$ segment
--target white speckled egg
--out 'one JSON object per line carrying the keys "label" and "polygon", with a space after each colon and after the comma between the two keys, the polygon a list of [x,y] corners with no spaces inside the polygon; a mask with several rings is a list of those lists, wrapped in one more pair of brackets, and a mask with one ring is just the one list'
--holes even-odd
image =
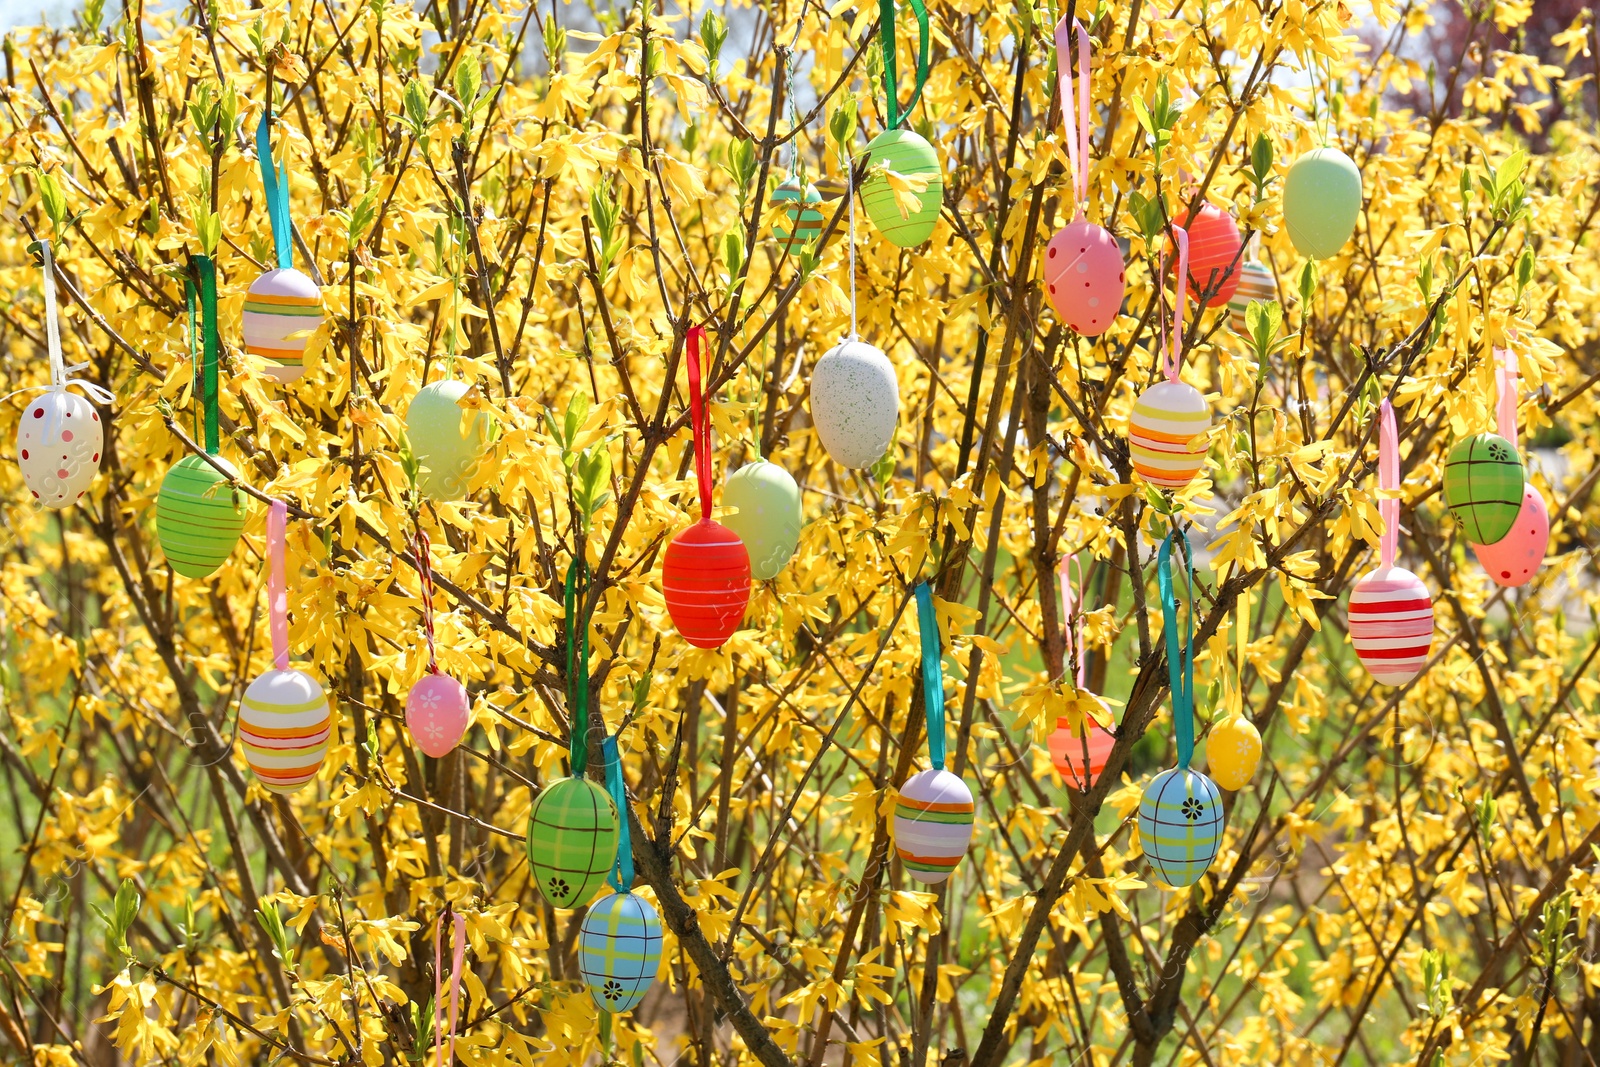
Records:
{"label": "white speckled egg", "polygon": [[813,370],[810,388],[811,415],[818,435],[830,457],[844,468],[868,468],[881,459],[892,443],[899,416],[899,389],[894,367],[882,350],[858,340],[846,339],[822,356]]}
{"label": "white speckled egg", "polygon": [[61,508],[71,504],[87,489],[97,472],[103,446],[103,425],[94,406],[82,396],[62,389],[51,389],[27,404],[19,421],[17,435],[17,454],[23,478],[33,497],[45,506]]}

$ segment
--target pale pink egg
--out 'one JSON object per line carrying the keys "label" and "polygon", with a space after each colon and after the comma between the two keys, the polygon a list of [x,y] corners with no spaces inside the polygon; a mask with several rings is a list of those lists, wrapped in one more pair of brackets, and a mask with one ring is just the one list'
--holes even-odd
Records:
{"label": "pale pink egg", "polygon": [[1512,528],[1500,541],[1488,546],[1472,545],[1477,557],[1494,583],[1506,587],[1519,587],[1530,581],[1540,568],[1547,548],[1550,531],[1550,524],[1546,505],[1542,497],[1531,483],[1525,483],[1523,500]]}
{"label": "pale pink egg", "polygon": [[1108,329],[1119,312],[1125,285],[1125,262],[1114,237],[1102,227],[1080,219],[1059,230],[1048,242],[1043,274],[1049,300],[1064,324],[1086,337],[1097,337]]}
{"label": "pale pink egg", "polygon": [[469,722],[470,704],[467,692],[457,680],[443,673],[429,673],[413,686],[406,700],[406,723],[415,743],[424,754],[436,758],[444,757],[457,746],[465,732]]}

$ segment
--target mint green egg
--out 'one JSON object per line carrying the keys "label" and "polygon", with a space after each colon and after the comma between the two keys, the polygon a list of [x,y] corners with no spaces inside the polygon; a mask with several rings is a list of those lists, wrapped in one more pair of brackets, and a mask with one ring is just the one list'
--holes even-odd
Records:
{"label": "mint green egg", "polygon": [[458,404],[472,386],[454,379],[434,382],[422,388],[412,401],[406,416],[406,433],[410,448],[420,465],[417,477],[418,490],[427,498],[443,501],[464,499],[474,467],[483,452],[489,421],[482,412],[471,415]]}
{"label": "mint green egg", "polygon": [[205,456],[188,455],[172,466],[163,479],[157,495],[156,508],[157,537],[172,572],[191,578],[207,578],[228,559],[240,538],[246,518],[245,495],[228,483],[236,475],[235,467],[218,457],[211,457],[229,473],[220,473]]}
{"label": "mint green egg", "polygon": [[1290,168],[1283,192],[1283,212],[1285,224],[1294,247],[1303,255],[1316,259],[1326,259],[1338,254],[1353,234],[1362,206],[1362,179],[1355,163],[1340,149],[1325,146],[1302,155]]}
{"label": "mint green egg", "polygon": [[796,551],[803,522],[800,490],[791,475],[780,466],[764,460],[758,460],[741,468],[729,477],[723,490],[722,502],[725,509],[738,510],[721,518],[722,524],[737,534],[744,543],[749,554],[752,577],[768,581],[781,571]]}
{"label": "mint green egg", "polygon": [[940,213],[943,193],[943,175],[934,147],[917,133],[903,129],[893,129],[880,134],[868,146],[870,166],[885,164],[898,174],[927,179],[927,186],[917,196],[920,207],[908,217],[903,216],[887,178],[875,172],[862,187],[861,194],[864,207],[874,227],[893,244],[905,248],[920,246],[931,236]]}

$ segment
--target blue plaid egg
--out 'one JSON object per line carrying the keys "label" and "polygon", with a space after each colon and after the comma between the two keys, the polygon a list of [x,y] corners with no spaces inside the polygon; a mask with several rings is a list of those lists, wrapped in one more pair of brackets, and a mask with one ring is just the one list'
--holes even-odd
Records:
{"label": "blue plaid egg", "polygon": [[1173,888],[1193,885],[1207,870],[1219,852],[1225,824],[1219,788],[1204,774],[1187,768],[1175,767],[1156,776],[1146,788],[1140,801],[1138,823],[1141,843],[1152,870],[1160,880]]}
{"label": "blue plaid egg", "polygon": [[578,962],[583,979],[598,1008],[609,1013],[620,1013],[636,1007],[644,998],[658,971],[662,952],[662,928],[656,909],[646,900],[630,892],[604,897],[590,907],[581,925],[578,942]]}

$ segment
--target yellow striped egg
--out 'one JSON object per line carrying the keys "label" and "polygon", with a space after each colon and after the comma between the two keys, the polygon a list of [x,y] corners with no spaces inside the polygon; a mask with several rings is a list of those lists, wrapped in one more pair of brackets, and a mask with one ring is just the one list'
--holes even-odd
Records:
{"label": "yellow striped egg", "polygon": [[1204,465],[1207,452],[1207,437],[1211,422],[1210,410],[1201,393],[1184,382],[1162,381],[1148,388],[1136,401],[1129,423],[1129,444],[1134,470],[1148,482],[1166,489],[1181,489],[1191,481]]}
{"label": "yellow striped egg", "polygon": [[296,791],[316,776],[323,764],[330,740],[331,711],[323,689],[315,679],[298,669],[271,669],[252,682],[242,698],[239,715],[239,742],[253,775],[270,791],[286,795]]}

